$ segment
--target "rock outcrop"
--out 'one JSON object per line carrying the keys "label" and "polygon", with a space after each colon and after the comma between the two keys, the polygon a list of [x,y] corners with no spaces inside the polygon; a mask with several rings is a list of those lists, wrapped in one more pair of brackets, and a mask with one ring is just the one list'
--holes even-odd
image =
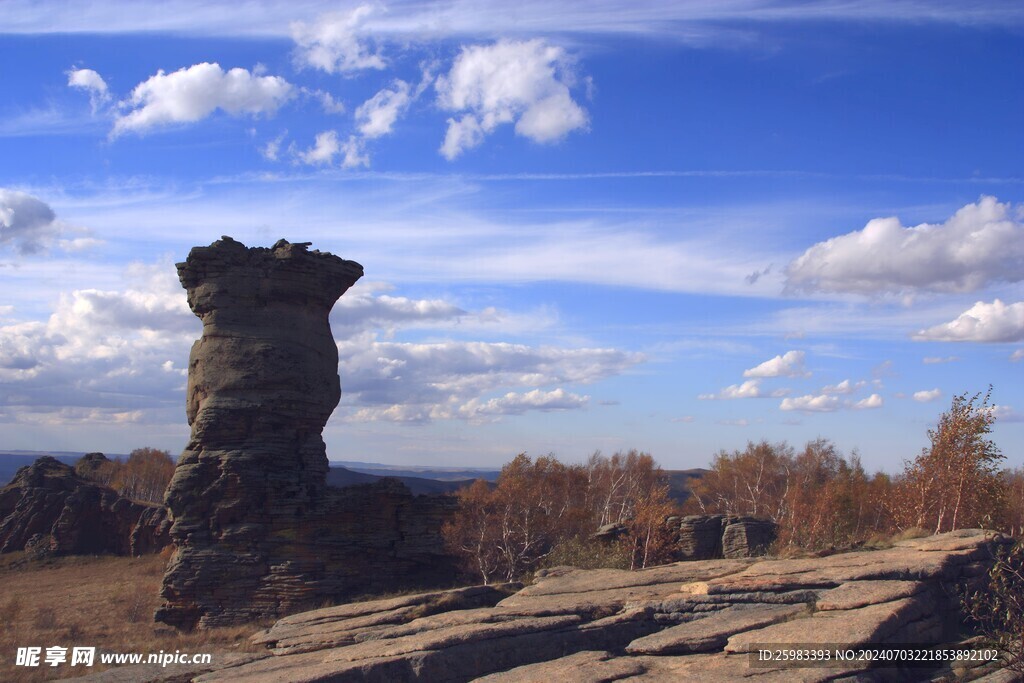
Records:
{"label": "rock outcrop", "polygon": [[796,644],[852,648],[884,644],[937,644],[958,639],[957,586],[982,579],[1001,537],[976,529],[898,543],[892,549],[844,553],[822,558],[778,560],[730,559],[685,562],[637,571],[556,569],[539,573],[534,584],[498,601],[505,588],[478,587],[333,607],[287,617],[253,639],[269,648],[270,656],[225,667],[193,678],[198,683],[297,681],[429,681],[433,683],[464,681],[512,682],[539,681],[683,680],[732,681],[754,676],[765,681],[892,680],[935,680],[939,673],[968,681],[984,671],[938,664],[932,669],[872,668],[864,660],[801,668],[754,664],[748,653],[762,644]]}
{"label": "rock outcrop", "polygon": [[729,516],[719,515],[697,515],[684,517],[679,525],[677,546],[679,558],[689,560],[754,557],[764,555],[777,537],[777,524],[767,519],[745,516]]}
{"label": "rock outcrop", "polygon": [[177,548],[165,574],[157,620],[182,628],[228,624],[279,615],[341,596],[411,585],[443,584],[453,577],[452,563],[444,554],[439,532],[452,501],[415,498],[402,485],[389,481],[337,490],[326,487],[328,463],[321,431],[340,398],[337,348],[327,319],[335,301],[364,273],[360,264],[281,240],[270,248],[248,248],[226,236],[208,247],[195,247],[177,269],[191,309],[203,321],[203,333],[190,352],[186,410],[193,434],[180,458],[165,499],[174,523],[170,531]]}
{"label": "rock outcrop", "polygon": [[30,550],[34,555],[105,554],[136,555],[158,551],[169,543],[169,525],[164,507],[136,502],[123,497],[111,489],[88,480],[76,473],[76,469],[47,456],[38,459],[34,464],[21,468],[11,482],[0,490],[0,552]]}

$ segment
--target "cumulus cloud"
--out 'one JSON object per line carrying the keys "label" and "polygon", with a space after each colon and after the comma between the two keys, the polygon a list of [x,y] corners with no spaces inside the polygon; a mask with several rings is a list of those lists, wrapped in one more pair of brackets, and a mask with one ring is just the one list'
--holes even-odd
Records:
{"label": "cumulus cloud", "polygon": [[714,394],[700,394],[697,399],[704,400],[727,400],[741,398],[758,398],[763,396],[760,385],[760,380],[749,380],[741,384],[728,386]]}
{"label": "cumulus cloud", "polygon": [[73,69],[67,71],[68,79],[68,86],[85,90],[89,93],[91,109],[95,114],[100,107],[108,102],[111,98],[107,84],[97,71],[90,69]]}
{"label": "cumulus cloud", "polygon": [[777,377],[796,377],[801,376],[806,377],[811,375],[804,369],[805,352],[793,350],[768,360],[753,368],[744,371],[743,376],[760,378]]}
{"label": "cumulus cloud", "polygon": [[170,262],[156,266],[134,266],[126,273],[127,285],[122,291],[76,290],[62,294],[47,322],[24,322],[0,326],[0,413],[7,413],[17,422],[55,424],[91,420],[108,423],[179,418],[184,378],[178,373],[161,372],[160,367],[170,358],[187,359],[188,349],[200,329],[200,323],[190,312]]}
{"label": "cumulus cloud", "polygon": [[848,378],[836,385],[827,385],[821,389],[821,394],[840,394],[844,395],[853,393],[864,386],[866,382],[860,381],[853,384]]}
{"label": "cumulus cloud", "polygon": [[877,393],[873,393],[868,397],[859,401],[852,403],[849,407],[856,410],[881,408],[883,406],[884,402],[883,398]]}
{"label": "cumulus cloud", "polygon": [[362,5],[347,13],[337,13],[321,16],[312,25],[297,21],[291,25],[292,37],[297,45],[294,55],[296,63],[301,67],[309,67],[331,73],[349,74],[366,69],[385,69],[386,62],[380,53],[371,50],[363,35],[363,27],[366,20],[375,11],[372,5]]}
{"label": "cumulus cloud", "polygon": [[395,79],[390,89],[382,89],[371,98],[357,108],[355,114],[358,130],[363,137],[372,139],[390,134],[393,126],[397,119],[405,113],[412,101],[411,86],[407,82]]}
{"label": "cumulus cloud", "polygon": [[784,399],[779,407],[782,411],[821,412],[834,412],[843,408],[855,410],[881,408],[884,402],[882,397],[875,393],[864,399],[855,402],[850,400],[842,401],[835,394],[822,393],[817,395],[810,394],[802,396]]}
{"label": "cumulus cloud", "polygon": [[[397,295],[385,285],[373,282],[356,285],[338,302],[331,320],[338,347],[345,399],[339,419],[420,422],[435,420],[491,420],[532,411],[576,410],[585,407],[590,399],[572,385],[587,385],[626,371],[645,359],[642,355],[609,348],[559,348],[502,342],[449,340],[426,343],[394,340],[398,330],[431,329],[434,337],[486,328],[501,333],[509,316],[493,309],[468,311],[446,299],[418,299]],[[28,424],[74,422],[94,415],[97,422],[135,421],[179,423],[189,347],[201,332],[201,325],[189,309],[171,263],[132,266],[126,273],[123,289],[80,289],[63,293],[46,322],[16,322],[9,317],[16,310],[7,304],[0,312],[0,416]]]}
{"label": "cumulus cloud", "polygon": [[570,59],[563,49],[536,39],[528,41],[499,41],[493,44],[463,47],[448,74],[437,79],[438,104],[441,108],[462,115],[448,120],[448,130],[439,152],[449,160],[453,160],[465,151],[480,144],[485,136],[503,124],[513,124],[516,134],[539,143],[556,142],[574,130],[583,129],[588,125],[588,113],[571,98],[570,87],[574,84]]}
{"label": "cumulus cloud", "polygon": [[241,68],[233,68],[226,72],[216,63],[202,63],[167,74],[162,70],[134,88],[130,97],[119,105],[128,112],[116,118],[112,135],[115,137],[126,132],[144,133],[154,128],[179,123],[191,123],[204,119],[219,109],[233,116],[271,114],[295,95],[295,88],[282,77],[260,75]]}
{"label": "cumulus cloud", "polygon": [[996,298],[992,303],[977,302],[953,321],[922,330],[913,335],[913,339],[925,341],[949,341],[994,343],[1005,342],[1018,342],[1024,340],[1024,301],[1008,305]]}
{"label": "cumulus cloud", "polygon": [[780,410],[787,411],[820,412],[832,412],[837,410],[841,407],[841,403],[837,397],[825,394],[819,395],[807,395],[783,399],[780,405]]}
{"label": "cumulus cloud", "polygon": [[924,403],[934,401],[941,397],[942,393],[939,387],[931,390],[924,390],[918,391],[913,394],[913,400]]}
{"label": "cumulus cloud", "polygon": [[347,141],[340,141],[337,133],[334,129],[316,134],[314,146],[302,151],[295,151],[295,157],[300,161],[309,165],[321,165],[330,166],[335,163],[335,157],[340,157],[339,165],[343,168],[356,168],[369,165],[369,159],[364,152],[361,140],[355,136],[350,136]]}
{"label": "cumulus cloud", "polygon": [[547,392],[537,389],[524,393],[508,392],[504,396],[487,400],[472,399],[459,408],[459,413],[471,419],[486,416],[519,415],[531,410],[546,412],[579,409],[587,404],[589,397],[567,392],[562,387]]}
{"label": "cumulus cloud", "polygon": [[[554,394],[566,384],[588,384],[623,372],[645,359],[642,355],[613,349],[538,347],[521,344],[453,341],[426,343],[380,341],[375,334],[365,333],[338,344],[345,396],[342,401],[359,406],[346,418],[355,421],[378,420],[421,423],[441,419],[474,419],[485,406],[527,409],[529,405],[565,409],[582,406],[586,397],[568,393]],[[517,387],[530,388],[525,393],[513,391],[519,398],[513,400],[506,396],[493,404],[481,397],[498,390]],[[548,386],[556,389],[541,392]]]}
{"label": "cumulus cloud", "polygon": [[787,395],[789,391],[785,389],[778,389],[768,393],[762,391],[760,378],[746,381],[741,384],[728,386],[714,394],[702,394],[697,397],[701,400],[727,400],[745,398],[751,398],[780,397]]}
{"label": "cumulus cloud", "polygon": [[0,245],[8,245],[22,255],[39,253],[45,251],[61,232],[61,227],[54,212],[49,205],[37,198],[22,192],[0,188]]}
{"label": "cumulus cloud", "polygon": [[1012,362],[1016,362],[1024,360],[1024,349],[1017,349],[1011,354],[1010,359]]}
{"label": "cumulus cloud", "polygon": [[955,356],[950,356],[946,357],[926,357],[921,360],[925,364],[942,364],[954,362],[959,360],[959,357]]}
{"label": "cumulus cloud", "polygon": [[908,293],[919,291],[960,292],[976,291],[993,282],[1018,282],[1024,279],[1024,225],[1014,216],[1010,204],[998,202],[993,196],[983,196],[976,202],[963,207],[944,223],[904,227],[896,217],[872,219],[863,229],[817,243],[786,267],[786,288],[791,291],[816,292],[850,292],[863,294]]}
{"label": "cumulus cloud", "polygon": [[267,142],[263,147],[259,148],[260,155],[270,161],[278,161],[282,145],[288,134],[287,129],[278,136]]}
{"label": "cumulus cloud", "polygon": [[315,94],[325,112],[329,114],[343,114],[346,110],[344,103],[335,99],[329,92],[317,90]]}

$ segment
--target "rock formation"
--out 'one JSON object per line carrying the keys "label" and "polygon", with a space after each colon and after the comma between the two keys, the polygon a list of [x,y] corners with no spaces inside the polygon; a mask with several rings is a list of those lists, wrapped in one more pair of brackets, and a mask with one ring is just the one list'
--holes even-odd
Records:
{"label": "rock formation", "polygon": [[679,526],[677,546],[680,559],[693,560],[753,557],[764,555],[777,536],[777,525],[770,520],[745,516],[705,515],[685,516]]}
{"label": "rock formation", "polygon": [[34,555],[105,554],[136,555],[158,551],[169,543],[168,524],[164,507],[136,502],[125,498],[109,488],[87,480],[76,473],[76,469],[48,456],[38,458],[34,464],[21,468],[11,482],[0,490],[0,552],[30,550]]}
{"label": "rock formation", "polygon": [[957,586],[983,581],[996,545],[1006,541],[988,532],[969,530],[896,543],[891,549],[851,552],[820,558],[778,560],[728,559],[684,562],[637,571],[558,568],[538,573],[534,584],[504,598],[513,587],[476,587],[336,606],[286,617],[252,639],[269,650],[211,667],[163,671],[156,680],[190,680],[200,683],[303,681],[310,682],[416,681],[514,683],[561,680],[583,683],[618,680],[674,681],[678,680],[731,681],[754,677],[760,681],[901,681],[972,680],[993,670],[982,662],[936,663],[931,669],[885,666],[868,670],[870,662],[858,660],[795,669],[783,664],[753,664],[748,652],[762,644],[855,648],[887,644],[919,645],[954,643],[959,639]]}
{"label": "rock formation", "polygon": [[183,628],[231,623],[272,616],[354,592],[433,582],[451,574],[441,548],[439,529],[449,501],[414,499],[404,487],[387,482],[335,491],[326,486],[328,463],[321,431],[340,398],[337,348],[327,319],[335,301],[364,274],[360,264],[281,240],[270,248],[248,248],[227,236],[208,247],[195,247],[177,270],[192,310],[203,322],[203,332],[190,354],[186,410],[193,432],[176,468],[165,499],[173,520],[171,531],[177,549],[165,574],[157,620]]}

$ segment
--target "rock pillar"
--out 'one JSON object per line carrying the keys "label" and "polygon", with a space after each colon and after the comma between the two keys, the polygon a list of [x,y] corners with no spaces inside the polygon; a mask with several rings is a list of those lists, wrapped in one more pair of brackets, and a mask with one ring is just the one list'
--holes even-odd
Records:
{"label": "rock pillar", "polygon": [[316,552],[318,524],[327,512],[326,479],[328,464],[321,430],[340,399],[337,350],[327,318],[336,300],[364,274],[360,264],[280,239],[272,248],[248,248],[227,236],[207,247],[194,247],[185,262],[177,264],[180,281],[187,291],[190,308],[203,322],[202,336],[193,346],[188,364],[187,415],[193,433],[180,459],[164,500],[174,521],[170,534],[177,548],[165,575],[161,594],[165,601],[156,619],[183,628],[234,622],[281,613],[293,605],[305,604],[322,593],[328,567]]}

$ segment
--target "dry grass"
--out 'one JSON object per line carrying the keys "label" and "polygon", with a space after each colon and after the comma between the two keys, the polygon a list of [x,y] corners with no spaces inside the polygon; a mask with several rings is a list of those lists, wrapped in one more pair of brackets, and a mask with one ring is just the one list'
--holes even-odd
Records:
{"label": "dry grass", "polygon": [[256,624],[184,634],[153,622],[152,616],[159,603],[158,592],[167,556],[154,555],[138,558],[112,557],[68,557],[42,561],[28,560],[22,552],[0,557],[0,681],[40,681],[79,676],[103,669],[98,662],[91,668],[63,664],[56,667],[43,666],[31,668],[14,666],[17,647],[50,647],[96,646],[98,651],[153,653],[160,652],[214,653],[214,663],[219,653],[253,649],[247,638],[262,625]]}

